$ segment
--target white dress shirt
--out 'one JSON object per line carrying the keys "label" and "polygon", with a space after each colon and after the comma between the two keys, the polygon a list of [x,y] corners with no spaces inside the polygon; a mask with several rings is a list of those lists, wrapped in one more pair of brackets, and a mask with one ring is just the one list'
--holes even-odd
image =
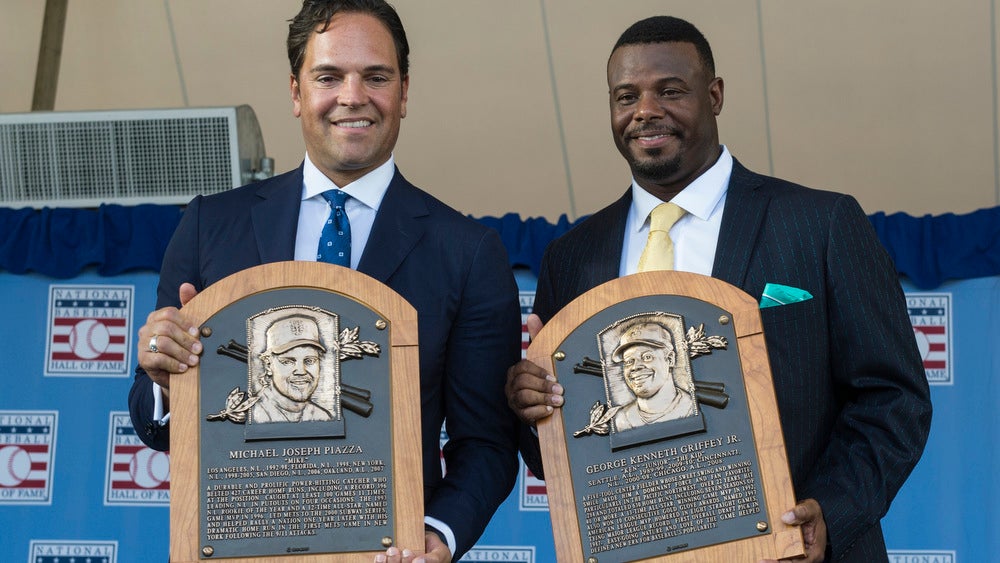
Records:
{"label": "white dress shirt", "polygon": [[295,242],[295,260],[316,261],[318,247],[324,225],[330,215],[330,206],[321,194],[328,190],[337,188],[351,196],[344,205],[351,226],[351,269],[357,269],[378,210],[395,172],[394,159],[391,155],[387,162],[346,186],[338,187],[313,164],[307,154],[304,159],[302,196]]}
{"label": "white dress shirt", "polygon": [[[711,275],[715,256],[727,191],[733,164],[733,158],[726,147],[722,145],[722,152],[716,163],[670,200],[688,212],[672,226],[669,233],[674,245],[675,270]],[[632,184],[632,201],[627,218],[619,274],[623,276],[637,272],[639,260],[647,241],[650,226],[649,213],[662,201],[640,187],[633,177]]]}

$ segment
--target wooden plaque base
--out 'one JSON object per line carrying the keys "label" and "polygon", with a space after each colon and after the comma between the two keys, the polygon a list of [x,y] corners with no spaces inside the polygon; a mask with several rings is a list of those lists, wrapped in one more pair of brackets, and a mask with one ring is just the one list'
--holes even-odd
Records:
{"label": "wooden plaque base", "polygon": [[[366,331],[387,333],[389,372],[385,386],[388,396],[371,397],[375,409],[390,422],[380,431],[390,433],[391,463],[385,463],[391,483],[389,495],[391,546],[424,546],[419,380],[416,312],[402,297],[376,280],[350,269],[314,262],[283,262],[258,266],[233,275],[205,289],[182,309],[183,316],[202,329],[203,342],[212,334],[205,322],[241,300],[267,300],[265,293],[300,289],[311,295],[328,293],[338,300],[350,300],[379,319],[373,327],[362,328],[362,341]],[[205,422],[206,415],[215,405],[226,408],[226,397],[201,397],[201,370],[197,367],[171,379],[171,441],[170,562],[187,563],[221,560],[230,563],[249,563],[270,560],[286,563],[346,562],[369,563],[386,548],[367,543],[356,551],[345,551],[341,543],[334,554],[310,547],[311,553],[300,553],[294,538],[286,541],[290,547],[279,554],[236,556],[214,553],[204,541],[205,475],[215,469],[203,466],[203,431],[206,425],[229,425],[225,428],[242,428],[231,421]],[[292,448],[267,448],[275,439],[251,437],[244,447],[264,455],[256,469],[264,469],[269,461],[279,465],[292,463],[295,472],[330,480],[339,477],[331,467],[337,463],[308,463],[294,440],[279,443]],[[340,343],[327,342],[325,359],[333,353],[344,357],[343,342],[352,336],[339,334]],[[348,434],[365,422],[360,416],[347,415]],[[319,505],[315,510],[318,526],[330,526]],[[345,443],[344,439],[321,440],[332,447]],[[303,456],[290,463],[286,452],[297,452]],[[379,469],[363,468],[365,478]],[[206,346],[202,366],[207,355],[217,353]],[[241,382],[249,390],[254,381]],[[319,442],[315,439],[297,442],[302,444]],[[254,336],[247,331],[242,335],[249,340]],[[260,429],[276,424],[255,424]],[[274,308],[290,305],[274,302]],[[265,528],[279,520],[273,517]],[[217,375],[206,371],[204,377]]]}
{"label": "wooden plaque base", "polygon": [[[741,290],[714,278],[682,272],[653,272],[624,277],[601,285],[571,302],[545,326],[528,348],[528,359],[555,375],[565,390],[565,406],[538,423],[557,556],[560,561],[651,561],[675,563],[701,561],[754,562],[762,558],[780,559],[805,554],[800,528],[783,524],[779,516],[793,506],[795,501],[757,302]],[[638,393],[627,389],[624,377],[628,349],[645,343],[648,362],[661,347],[653,336],[670,332],[674,338],[677,357],[672,378],[697,401],[681,419],[657,424],[646,422],[630,428],[622,415]],[[689,500],[702,495],[712,502],[693,508]],[[721,395],[706,380],[727,381]],[[725,530],[736,527],[740,532],[727,538]],[[657,326],[650,319],[668,319]]]}

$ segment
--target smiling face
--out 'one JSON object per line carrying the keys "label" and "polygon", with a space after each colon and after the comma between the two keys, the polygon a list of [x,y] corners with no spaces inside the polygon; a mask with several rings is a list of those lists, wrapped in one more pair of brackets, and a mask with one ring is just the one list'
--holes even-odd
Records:
{"label": "smiling face", "polygon": [[663,390],[672,396],[675,392],[671,371],[674,364],[674,353],[671,349],[660,347],[654,347],[643,344],[636,344],[625,350],[622,354],[625,381],[629,387],[638,398],[649,398]]}
{"label": "smiling face", "polygon": [[616,145],[629,164],[632,173],[639,185],[666,202],[716,162],[720,152],[716,116],[721,113],[723,102],[723,84],[721,78],[715,77],[705,68],[694,45],[685,41],[623,45],[613,52],[608,63],[608,78],[612,129]]}
{"label": "smiling face", "polygon": [[337,185],[342,187],[376,168],[388,160],[398,137],[400,121],[406,114],[408,76],[401,76],[394,40],[384,24],[371,15],[347,12],[335,14],[326,32],[313,34],[307,44],[299,76],[292,76],[290,81],[294,115],[300,119],[309,159]]}
{"label": "smiling face", "polygon": [[270,361],[268,367],[275,389],[282,395],[296,402],[308,402],[319,385],[320,354],[318,349],[308,345],[294,347],[281,354],[274,355]]}

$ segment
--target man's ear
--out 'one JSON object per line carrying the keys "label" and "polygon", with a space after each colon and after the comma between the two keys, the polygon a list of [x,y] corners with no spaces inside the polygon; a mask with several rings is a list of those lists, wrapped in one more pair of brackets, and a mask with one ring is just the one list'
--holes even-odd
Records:
{"label": "man's ear", "polygon": [[297,119],[301,114],[301,95],[299,83],[295,75],[290,74],[290,93],[293,104],[293,114]]}
{"label": "man's ear", "polygon": [[401,82],[401,118],[406,118],[406,105],[408,97],[409,76],[408,74],[404,76]]}
{"label": "man's ear", "polygon": [[724,96],[724,83],[722,77],[715,77],[710,84],[709,91],[713,113],[717,116],[721,114],[723,108]]}

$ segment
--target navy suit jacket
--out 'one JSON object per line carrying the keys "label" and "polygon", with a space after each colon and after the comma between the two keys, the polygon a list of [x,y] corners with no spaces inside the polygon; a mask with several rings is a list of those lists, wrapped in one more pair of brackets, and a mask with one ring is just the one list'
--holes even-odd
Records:
{"label": "navy suit jacket", "polygon": [[[414,306],[418,313],[424,492],[426,514],[449,524],[456,537],[456,560],[476,542],[494,512],[512,489],[517,474],[516,421],[504,398],[505,369],[520,358],[520,311],[516,287],[499,234],[460,214],[407,182],[397,170],[383,199],[357,270],[388,285]],[[198,196],[189,205],[165,253],[158,289],[157,307],[179,306],[178,287],[184,282],[193,283],[199,291],[233,273],[261,264],[293,259],[302,184],[301,168],[258,183],[206,197]],[[129,400],[134,427],[147,445],[162,450],[169,448],[169,425],[161,430],[152,424],[152,382],[140,367],[136,374]],[[443,450],[448,475],[442,476],[440,432],[444,420],[449,438]]]}
{"label": "navy suit jacket", "polygon": [[[894,496],[920,457],[928,435],[931,413],[929,390],[895,268],[858,203],[851,196],[814,190],[754,173],[734,161],[712,274],[759,299],[767,282],[805,289],[814,297],[804,302],[760,309],[794,486],[798,499],[815,498],[820,503],[828,528],[831,559],[869,563],[888,560],[880,523]],[[618,277],[627,214],[631,203],[631,191],[549,245],[543,258],[533,310],[546,322],[580,293]],[[532,470],[541,469],[536,439],[522,439],[522,453]]]}

